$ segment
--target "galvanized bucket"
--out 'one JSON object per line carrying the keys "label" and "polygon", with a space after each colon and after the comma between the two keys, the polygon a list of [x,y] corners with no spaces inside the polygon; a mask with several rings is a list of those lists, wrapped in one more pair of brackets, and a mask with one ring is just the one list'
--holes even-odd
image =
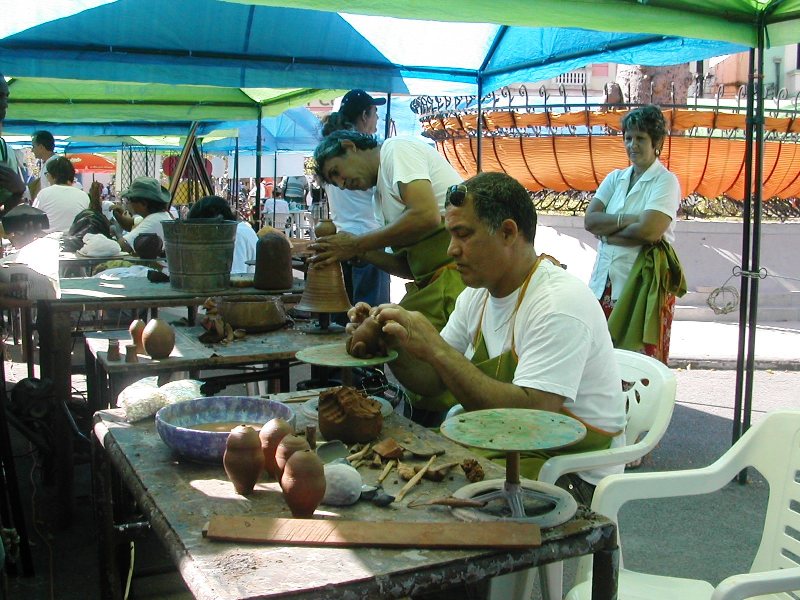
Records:
{"label": "galvanized bucket", "polygon": [[171,286],[176,289],[207,293],[225,290],[229,287],[237,223],[233,221],[223,221],[212,219],[194,219],[190,221],[163,221],[165,246]]}

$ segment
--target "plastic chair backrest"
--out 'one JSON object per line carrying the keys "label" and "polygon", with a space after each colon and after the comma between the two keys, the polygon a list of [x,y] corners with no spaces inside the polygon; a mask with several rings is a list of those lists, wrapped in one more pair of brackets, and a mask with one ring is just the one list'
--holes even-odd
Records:
{"label": "plastic chair backrest", "polygon": [[626,396],[626,445],[632,445],[648,433],[654,447],[666,431],[670,421],[674,407],[676,392],[676,379],[673,373],[660,361],[639,353],[618,349],[614,351],[623,385],[623,392]]}
{"label": "plastic chair backrest", "polygon": [[[730,449],[711,465],[703,469],[640,474],[642,481],[632,488],[598,490],[591,510],[606,515],[617,523],[619,510],[627,500],[684,496],[709,493],[722,488],[731,481],[746,467],[753,467],[767,480],[769,488],[769,497],[761,541],[749,572],[754,573],[778,569],[796,568],[800,562],[800,525],[798,517],[800,502],[800,411],[777,411],[769,414],[747,431]],[[587,580],[591,571],[591,558],[581,557],[575,579],[576,583]],[[668,481],[649,481],[650,476],[670,476]],[[616,477],[607,479],[612,487]],[[622,553],[619,568],[623,567]],[[787,600],[796,596],[786,595]]]}

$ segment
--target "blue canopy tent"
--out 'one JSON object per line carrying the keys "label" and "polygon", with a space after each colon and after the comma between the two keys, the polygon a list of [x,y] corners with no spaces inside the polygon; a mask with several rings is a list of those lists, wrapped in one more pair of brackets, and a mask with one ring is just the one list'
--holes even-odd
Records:
{"label": "blue canopy tent", "polygon": [[[745,44],[763,49],[768,23],[774,39],[797,41],[800,0],[730,0],[702,1],[676,0],[511,0],[506,3],[452,0],[398,3],[379,0],[348,2],[348,10],[373,16],[339,14],[341,3],[328,0],[243,0],[241,4],[217,0],[119,0],[100,4],[103,0],[92,1],[100,6],[54,21],[22,29],[0,23],[0,72],[15,77],[58,77],[84,80],[238,87],[269,87],[360,88],[387,93],[476,94],[479,99],[507,84],[539,81],[595,61],[655,65],[675,64],[743,50]],[[34,12],[54,0],[28,0],[26,9]],[[8,118],[33,118],[17,112],[13,88]],[[760,202],[760,171],[756,172],[755,205]],[[750,271],[757,271],[758,249],[754,247]],[[441,21],[408,21],[380,16],[433,19]],[[763,138],[763,131],[753,119],[756,140]],[[746,262],[750,256],[750,238],[746,235]],[[57,107],[54,103],[44,110],[48,118]],[[68,112],[76,105],[65,102],[60,106]],[[255,106],[260,118],[264,106]]]}

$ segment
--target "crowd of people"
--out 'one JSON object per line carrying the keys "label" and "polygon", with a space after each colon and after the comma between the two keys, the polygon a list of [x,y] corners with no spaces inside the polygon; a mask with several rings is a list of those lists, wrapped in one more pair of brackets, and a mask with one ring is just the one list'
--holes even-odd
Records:
{"label": "crowd of people", "polygon": [[[536,248],[536,211],[527,191],[516,180],[502,173],[481,173],[465,181],[439,152],[421,140],[399,137],[379,140],[377,107],[386,101],[355,89],[343,97],[339,110],[326,117],[314,156],[316,181],[303,176],[285,177],[277,186],[270,177],[258,182],[262,213],[277,227],[276,217],[326,199],[338,233],[313,240],[311,269],[341,262],[353,308],[345,318],[351,329],[368,315],[376,316],[389,343],[400,355],[389,367],[409,393],[415,421],[437,427],[448,408],[460,403],[466,411],[489,408],[535,408],[569,415],[584,423],[589,433],[583,441],[558,452],[578,452],[624,445],[625,408],[613,348],[639,350],[666,363],[675,297],[686,290],[680,264],[671,246],[680,196],[678,181],[658,159],[668,130],[660,108],[648,105],[628,112],[622,121],[622,137],[631,166],[611,172],[598,188],[585,215],[585,228],[599,239],[596,263],[588,286]],[[38,131],[32,138],[33,151],[43,163],[43,178],[29,190],[20,179],[11,153],[0,137],[0,202],[7,235],[26,220],[37,223],[34,233],[69,229],[75,217],[90,206],[90,195],[73,187],[74,170],[68,160],[53,153],[52,137]],[[163,222],[169,218],[170,193],[154,178],[137,178],[120,194],[128,206],[114,205],[112,231],[123,251],[137,253],[137,238],[149,232],[163,238]],[[566,476],[558,483],[586,502],[599,478],[624,466]],[[214,195],[200,199],[189,211],[188,218],[236,218],[228,202]],[[258,239],[252,227],[239,223],[233,269],[247,269]],[[532,479],[552,452],[524,454],[521,473]],[[406,293],[398,304],[389,304],[389,276],[407,279]],[[0,76],[0,124],[5,112],[8,89]],[[15,214],[26,193],[36,192],[25,215]]]}

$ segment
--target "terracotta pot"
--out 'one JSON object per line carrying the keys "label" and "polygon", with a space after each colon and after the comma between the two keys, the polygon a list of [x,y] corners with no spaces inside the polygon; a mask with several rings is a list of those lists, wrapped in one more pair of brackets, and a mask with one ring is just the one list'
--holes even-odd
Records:
{"label": "terracotta pot", "polygon": [[256,295],[258,296],[237,296],[220,298],[217,304],[218,313],[226,323],[230,324],[235,329],[239,328],[244,329],[248,332],[266,332],[282,328],[286,325],[289,319],[282,301],[278,296]]}
{"label": "terracotta pot", "polygon": [[142,340],[142,336],[145,328],[145,324],[143,320],[139,319],[135,319],[129,326],[129,331],[134,345],[139,353],[144,353],[144,348]]}
{"label": "terracotta pot", "polygon": [[315,225],[314,230],[315,238],[333,235],[337,232],[336,224],[330,219],[320,219],[318,223]]}
{"label": "terracotta pot", "polygon": [[274,232],[259,236],[256,246],[256,259],[254,277],[254,287],[263,290],[284,290],[293,288],[292,260],[290,243],[284,235]]}
{"label": "terracotta pot", "polygon": [[154,359],[163,359],[168,357],[173,349],[175,344],[175,333],[172,327],[165,321],[161,319],[151,319],[144,328],[142,335],[142,342],[146,353]]}
{"label": "terracotta pot", "polygon": [[279,482],[282,475],[287,461],[294,452],[306,450],[311,450],[304,436],[296,435],[285,435],[279,443],[275,453],[275,465],[277,474],[276,478]]}
{"label": "terracotta pot", "polygon": [[278,446],[284,437],[295,433],[292,427],[286,420],[279,418],[273,418],[262,427],[259,433],[260,442],[265,462],[265,469],[273,479],[278,480],[280,476],[280,472],[277,467],[275,460],[275,456]]}
{"label": "terracotta pot", "polygon": [[287,461],[280,482],[286,502],[295,518],[310,518],[324,496],[326,487],[326,482],[323,463],[314,452],[307,450],[295,451]]}
{"label": "terracotta pot", "polygon": [[378,356],[387,356],[387,350],[384,335],[382,331],[382,326],[376,317],[370,316],[363,321],[353,333],[346,343],[347,352],[351,355],[358,358],[372,358]]}
{"label": "terracotta pot", "polygon": [[319,431],[326,440],[338,439],[348,444],[369,442],[377,438],[382,429],[383,420],[380,404],[352,387],[342,386],[326,390],[320,393],[318,407],[318,421]]}
{"label": "terracotta pot", "polygon": [[262,472],[264,464],[264,458],[258,432],[253,428],[247,425],[239,425],[232,430],[227,439],[225,452],[223,456],[223,463],[225,470],[237,493],[243,495],[247,495],[251,493]]}

